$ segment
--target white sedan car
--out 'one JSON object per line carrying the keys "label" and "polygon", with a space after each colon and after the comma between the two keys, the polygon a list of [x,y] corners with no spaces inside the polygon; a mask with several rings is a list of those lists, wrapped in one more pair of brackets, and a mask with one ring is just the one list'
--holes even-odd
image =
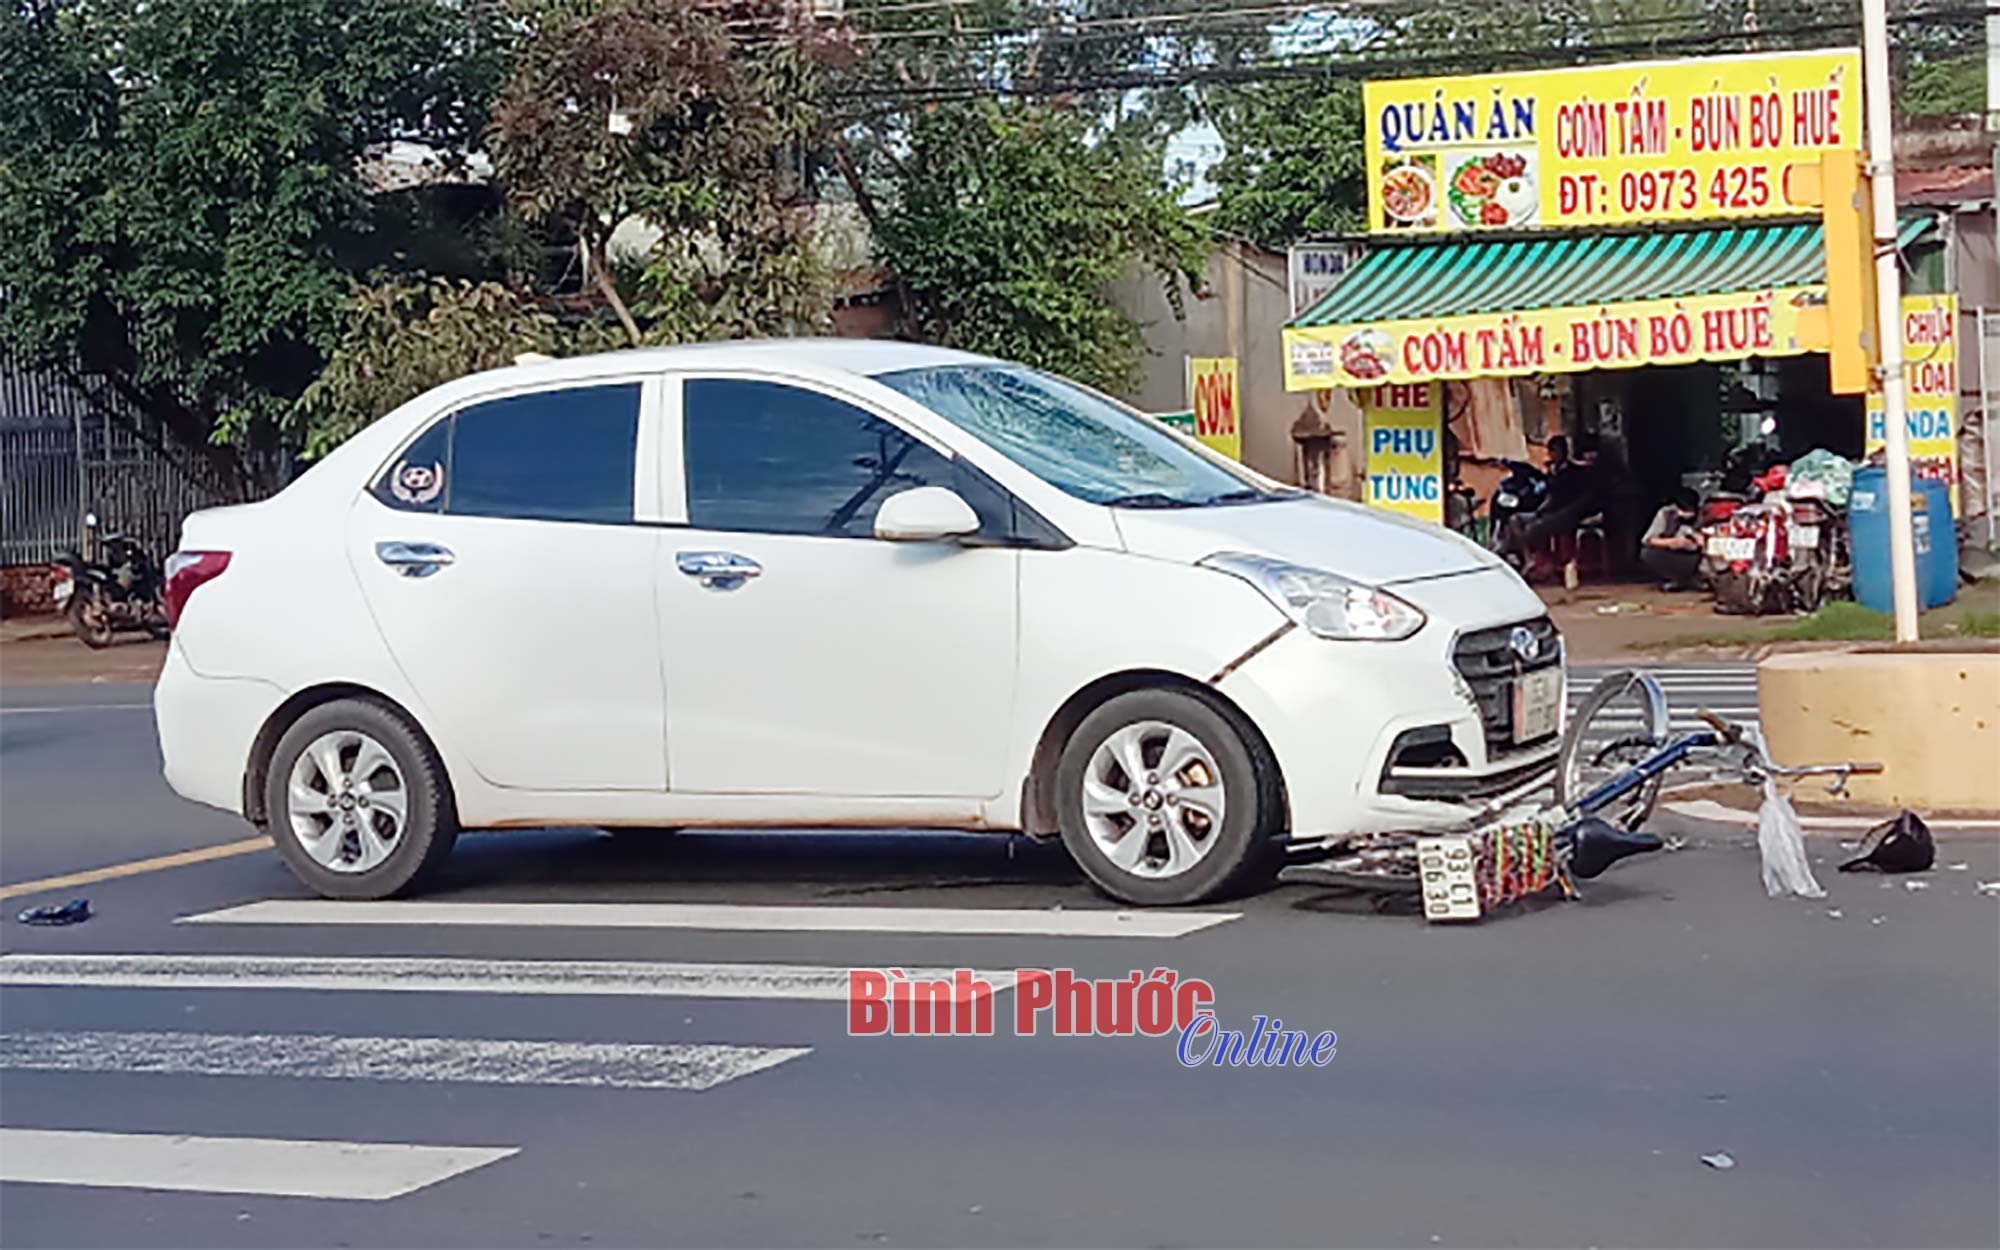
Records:
{"label": "white sedan car", "polygon": [[1560,642],[1537,597],[1494,556],[1448,531],[1276,485],[1084,387],[1026,368],[948,350],[880,341],[814,340],[635,351],[504,368],[451,382],[382,417],[268,501],[192,514],[166,573],[174,636],[155,699],[167,779],[179,793],[266,827],[301,880],[331,898],[383,898],[416,885],[446,858],[460,829],[900,826],[1057,834],[1094,883],[1130,903],[1183,904],[1254,885],[1286,857],[1338,834],[1442,825],[1550,763],[1564,686]]}

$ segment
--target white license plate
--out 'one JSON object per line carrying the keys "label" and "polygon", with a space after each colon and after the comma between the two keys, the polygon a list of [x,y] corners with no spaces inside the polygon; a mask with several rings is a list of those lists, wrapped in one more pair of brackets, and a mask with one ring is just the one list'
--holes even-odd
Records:
{"label": "white license plate", "polygon": [[1430,921],[1475,920],[1480,914],[1471,838],[1463,836],[1419,837],[1417,847],[1425,918]]}
{"label": "white license plate", "polygon": [[1788,529],[1788,540],[1790,547],[1797,549],[1812,549],[1818,547],[1820,532],[1819,527],[1814,525],[1790,525]]}
{"label": "white license plate", "polygon": [[52,600],[58,608],[64,608],[73,596],[75,587],[72,579],[67,576],[54,580],[51,589]]}
{"label": "white license plate", "polygon": [[1557,731],[1562,703],[1562,670],[1560,666],[1553,666],[1515,679],[1512,691],[1512,736],[1514,742],[1519,743],[1548,736]]}
{"label": "white license plate", "polygon": [[1731,562],[1752,560],[1755,556],[1756,542],[1755,538],[1720,535],[1712,535],[1707,542],[1707,554],[1711,557]]}

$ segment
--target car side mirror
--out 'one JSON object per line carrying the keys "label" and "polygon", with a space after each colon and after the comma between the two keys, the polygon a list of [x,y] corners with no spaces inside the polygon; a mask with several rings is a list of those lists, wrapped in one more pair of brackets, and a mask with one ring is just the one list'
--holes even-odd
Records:
{"label": "car side mirror", "polygon": [[958,494],[944,487],[926,486],[902,491],[886,499],[879,508],[873,532],[877,538],[895,541],[941,541],[977,533],[980,523],[972,508]]}

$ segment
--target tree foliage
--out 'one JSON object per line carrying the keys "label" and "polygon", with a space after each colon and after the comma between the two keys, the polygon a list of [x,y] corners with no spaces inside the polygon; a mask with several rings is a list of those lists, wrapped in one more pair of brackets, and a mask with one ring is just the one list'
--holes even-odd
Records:
{"label": "tree foliage", "polygon": [[1301,238],[1360,230],[1365,226],[1365,166],[1359,82],[1352,80],[1315,81],[1308,79],[1217,91],[1209,96],[1209,116],[1224,140],[1226,155],[1209,174],[1218,191],[1217,226],[1267,247],[1282,248]]}
{"label": "tree foliage", "polygon": [[574,346],[575,330],[564,327],[552,313],[521,292],[496,282],[382,276],[354,288],[341,333],[326,366],[302,393],[294,415],[306,459],[318,458],[373,420],[434,387],[470,372],[504,366],[526,353],[554,354]]}
{"label": "tree foliage", "polygon": [[[376,212],[357,169],[363,154],[396,138],[430,136],[448,144],[475,122],[484,44],[465,8],[442,0],[98,0],[84,4],[31,0],[0,15],[0,287],[0,336],[32,361],[96,374],[173,443],[200,448],[219,442],[266,446],[337,332],[350,281],[342,253],[372,228]],[[240,483],[245,472],[235,455],[212,452]]]}
{"label": "tree foliage", "polygon": [[[794,161],[811,132],[809,48],[796,38],[777,41],[757,58],[736,47],[722,11],[671,0],[607,0],[545,8],[495,103],[488,139],[511,205],[526,218],[577,238],[597,288],[617,314],[633,343],[745,335],[818,326],[830,310],[830,290],[810,248],[810,216],[802,211]],[[636,218],[657,238],[644,252],[636,309],[619,288],[610,245],[614,229]]]}
{"label": "tree foliage", "polygon": [[1112,388],[1131,380],[1142,346],[1139,323],[1109,299],[1109,289],[1135,263],[1157,274],[1173,296],[1198,281],[1206,252],[1204,235],[1160,180],[1157,151],[1094,130],[1085,119],[1067,111],[986,103],[943,105],[918,114],[896,147],[878,150],[885,195],[869,198],[878,249],[903,291],[907,332],[925,340],[1016,360]]}

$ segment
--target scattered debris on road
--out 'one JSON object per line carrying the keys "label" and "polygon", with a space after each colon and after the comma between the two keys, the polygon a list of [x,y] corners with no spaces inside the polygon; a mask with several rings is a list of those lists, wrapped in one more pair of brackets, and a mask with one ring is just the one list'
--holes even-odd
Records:
{"label": "scattered debris on road", "polygon": [[81,923],[90,919],[92,914],[88,900],[79,897],[65,904],[53,904],[27,909],[18,914],[19,923],[41,926],[65,926]]}

